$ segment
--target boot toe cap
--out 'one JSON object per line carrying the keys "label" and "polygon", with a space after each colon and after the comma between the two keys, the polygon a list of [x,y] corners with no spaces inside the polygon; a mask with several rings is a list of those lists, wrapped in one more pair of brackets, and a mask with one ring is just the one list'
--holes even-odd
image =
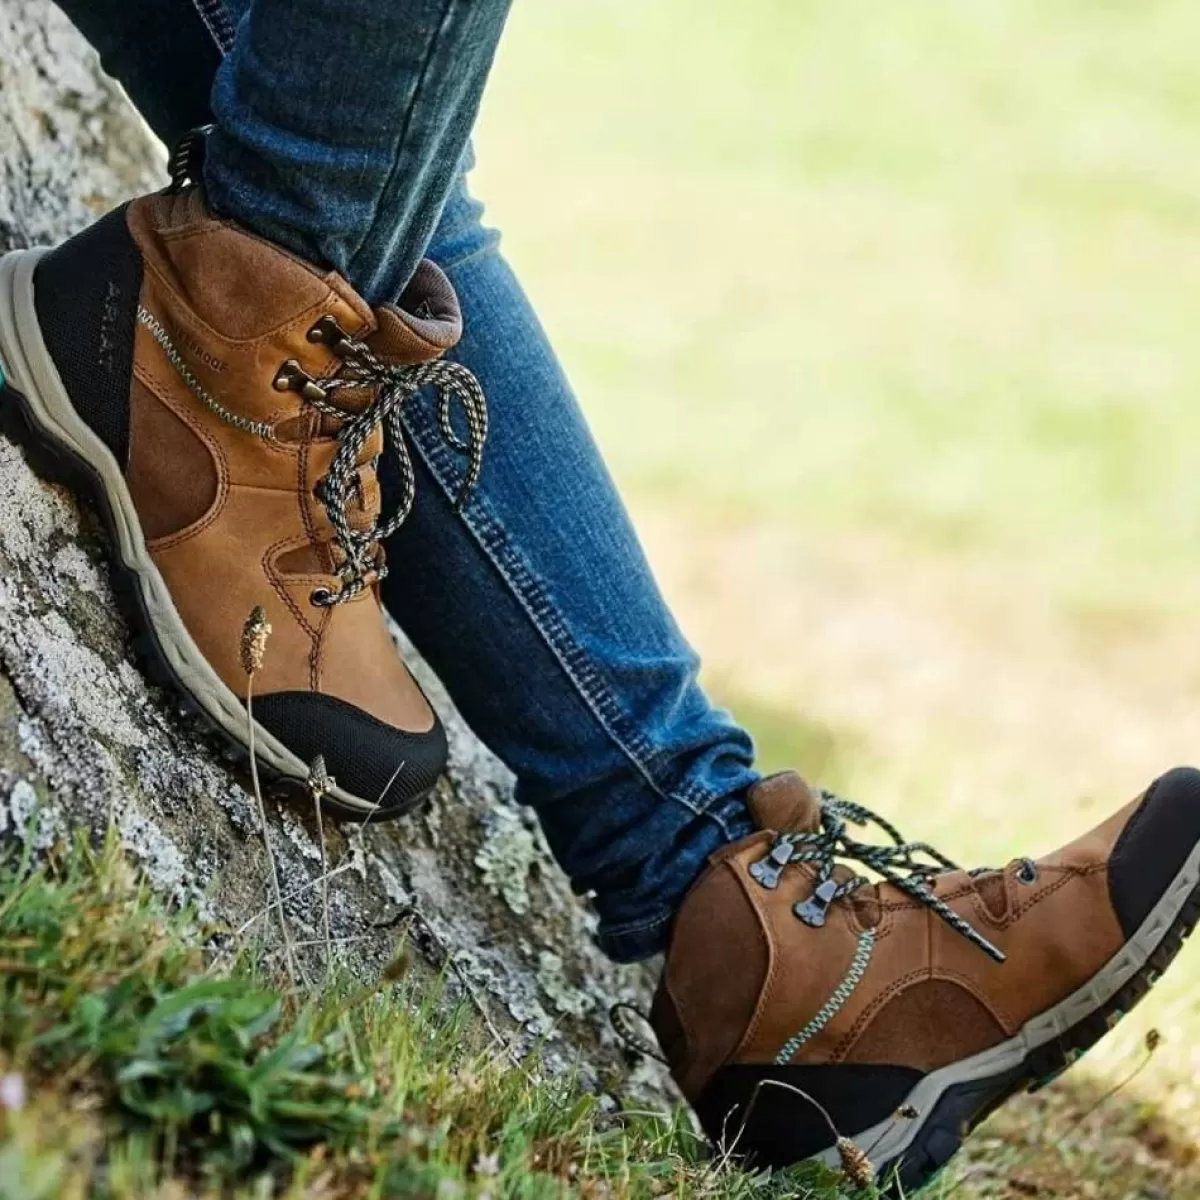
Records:
{"label": "boot toe cap", "polygon": [[1149,917],[1166,893],[1175,885],[1184,886],[1187,880],[1181,878],[1186,866],[1195,862],[1200,841],[1200,771],[1190,768],[1177,768],[1162,776],[1148,789],[1139,806],[1120,835],[1109,862],[1109,884],[1112,903],[1126,937],[1131,939]]}
{"label": "boot toe cap", "polygon": [[447,763],[446,733],[436,714],[428,732],[414,732],[396,728],[344,700],[322,693],[295,691],[271,693],[254,699],[255,720],[297,757],[309,764],[320,754],[339,788],[377,808],[373,815],[367,807],[362,815],[398,816],[420,800],[433,786]]}

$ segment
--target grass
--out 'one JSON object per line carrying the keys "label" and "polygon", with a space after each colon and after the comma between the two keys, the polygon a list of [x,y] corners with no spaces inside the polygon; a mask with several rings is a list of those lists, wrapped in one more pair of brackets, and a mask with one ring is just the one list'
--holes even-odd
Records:
{"label": "grass", "polygon": [[[970,0],[949,8],[925,0],[885,14],[867,0],[797,5],[784,0],[752,0],[732,10],[668,0],[617,15],[591,0],[537,1],[517,9],[480,141],[480,184],[570,364],[612,459],[633,490],[711,516],[764,520],[831,534],[881,533],[928,552],[976,561],[1011,557],[1061,589],[1135,598],[1142,566],[1197,595],[1189,551],[1200,531],[1189,445],[1200,364],[1194,346],[1200,169],[1189,154],[1200,109],[1200,88],[1187,53],[1200,21],[1183,0],[1096,5]],[[638,336],[619,317],[635,296]],[[1127,564],[1126,579],[1111,578],[1113,560]]]}
{"label": "grass", "polygon": [[[170,910],[141,880],[112,838],[96,849],[82,842],[59,848],[37,866],[10,853],[0,867],[0,1200],[175,1200],[183,1197],[308,1198],[411,1197],[630,1198],[711,1196],[739,1200],[878,1200],[877,1195],[815,1168],[758,1176],[712,1158],[682,1109],[661,1113],[632,1110],[579,1090],[571,1079],[544,1072],[534,1055],[514,1070],[468,1004],[457,1001],[443,979],[429,980],[401,952],[373,987],[335,976],[303,994],[264,976],[253,944],[230,956],[228,931],[207,928],[191,913]],[[931,1200],[960,1196],[1077,1195],[1156,1197],[1190,1194],[1200,1182],[1193,1156],[1179,1151],[1175,1132],[1139,1104],[1087,1088],[1059,1086],[1009,1111],[967,1151],[968,1193],[950,1176],[924,1193]],[[1119,1181],[1120,1192],[1076,1190],[1093,1177]]]}
{"label": "grass", "polygon": [[[477,184],[569,369],[674,606],[707,660],[710,685],[755,731],[765,767],[792,764],[880,809],[965,862],[994,862],[1060,842],[1126,799],[1163,767],[1195,757],[1200,481],[1193,448],[1199,435],[1200,78],[1193,63],[1200,13],[1184,0],[987,0],[879,2],[522,0],[515,8],[482,121]],[[763,1181],[708,1166],[680,1118],[616,1117],[559,1079],[538,1082],[500,1066],[468,1013],[408,975],[365,997],[344,982],[312,999],[277,992],[244,954],[185,1028],[160,1019],[152,1058],[141,1057],[141,1032],[156,1011],[214,979],[191,917],[164,914],[109,851],[0,881],[0,1071],[27,1078],[28,1107],[0,1115],[0,1196],[353,1195],[803,1195],[802,1180]],[[1200,1194],[1200,961],[1193,946],[1137,1013],[1060,1084],[1005,1109],[976,1136],[933,1196],[969,1200],[1045,1196],[1152,1200]],[[297,1122],[278,1091],[246,1084],[282,1048],[310,1110]],[[237,1133],[195,1105],[200,1094],[242,1113]],[[1153,1027],[1165,1042],[1145,1067],[1144,1039]],[[155,1073],[121,1083],[133,1063],[155,1062]]]}
{"label": "grass", "polygon": [[38,867],[9,858],[0,870],[0,1200],[68,1200],[89,1195],[124,1200],[189,1196],[382,1197],[619,1197],[690,1196],[850,1198],[833,1182],[807,1186],[814,1172],[766,1180],[712,1163],[683,1112],[660,1114],[616,1110],[566,1079],[543,1074],[535,1058],[513,1070],[467,1007],[406,968],[403,956],[375,987],[336,978],[301,996],[261,978],[251,946],[223,970],[200,948],[215,937],[190,914],[167,911],[122,858],[114,840],[96,851],[79,844]]}
{"label": "grass", "polygon": [[[481,125],[476,186],[557,345],[641,530],[672,606],[707,661],[710,686],[756,733],[764,766],[795,765],[873,806],[966,863],[996,863],[1061,843],[1136,793],[1164,767],[1197,759],[1200,480],[1193,451],[1200,437],[1200,271],[1199,77],[1192,62],[1200,16],[1186,1],[966,0],[959,4],[746,0],[734,6],[683,0],[620,7],[589,0],[529,0],[515,6]],[[1134,1018],[1094,1051],[1066,1099],[1086,1107],[1139,1062],[1146,1032],[1158,1028],[1168,1044],[1093,1131],[1139,1158],[1118,1131],[1144,1117],[1175,1129],[1170,1155],[1200,1141],[1200,959],[1192,946]],[[1021,1106],[980,1135],[995,1162],[1036,1132],[1040,1111]],[[1137,1195],[1110,1161],[1057,1194]],[[975,1174],[955,1193],[964,1200],[997,1192]],[[1192,1180],[1166,1194],[1200,1192]]]}

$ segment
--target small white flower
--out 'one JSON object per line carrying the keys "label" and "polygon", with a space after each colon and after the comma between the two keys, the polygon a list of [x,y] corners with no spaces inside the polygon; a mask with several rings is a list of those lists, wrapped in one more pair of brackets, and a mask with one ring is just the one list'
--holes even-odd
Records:
{"label": "small white flower", "polygon": [[473,1167],[473,1171],[476,1176],[488,1178],[495,1176],[499,1173],[500,1161],[498,1153],[479,1155]]}
{"label": "small white flower", "polygon": [[25,1107],[27,1096],[26,1086],[23,1076],[13,1073],[0,1076],[0,1110],[18,1111]]}

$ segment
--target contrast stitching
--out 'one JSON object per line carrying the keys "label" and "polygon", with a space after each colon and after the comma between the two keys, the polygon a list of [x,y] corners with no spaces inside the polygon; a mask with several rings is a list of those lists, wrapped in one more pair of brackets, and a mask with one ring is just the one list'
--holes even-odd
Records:
{"label": "contrast stitching", "polygon": [[1027,912],[1078,877],[1072,873],[1065,874],[1051,885],[1040,888],[1036,893],[1027,900],[1013,908],[1011,914],[1010,925],[1014,923]]}
{"label": "contrast stitching", "polygon": [[[189,311],[189,302],[149,255],[150,251],[144,249],[146,274],[163,293],[165,305],[172,310],[173,321],[199,339],[216,339],[234,349],[244,350],[259,347],[272,347],[288,338],[292,332],[309,329],[317,317],[329,313],[341,319],[349,311],[362,328],[366,327],[359,313],[330,288],[321,299],[313,301],[304,310],[255,336],[242,338],[228,336]],[[154,236],[163,240],[178,240],[204,237],[212,232],[210,225],[192,229],[156,232]],[[141,249],[140,234],[131,221],[130,227]],[[265,239],[253,238],[265,245],[272,246]]]}
{"label": "contrast stitching", "polygon": [[207,391],[189,367],[160,321],[143,306],[139,304],[137,311],[137,320],[152,336],[189,390],[198,399],[216,415],[229,424],[245,432],[270,440],[274,437],[273,428],[266,422],[253,421],[229,410]]}
{"label": "contrast stitching", "polygon": [[322,612],[320,626],[311,644],[310,661],[310,685],[313,692],[320,692],[323,674],[325,642],[333,617],[333,610],[327,608]]}
{"label": "contrast stitching", "polygon": [[[604,683],[582,649],[575,642],[544,588],[517,554],[479,491],[460,514],[467,529],[471,532],[558,661],[569,681],[605,732],[658,797],[679,804],[697,816],[709,816],[727,836],[732,836],[725,821],[697,806],[681,792],[669,792],[655,777],[650,762],[658,755],[636,730],[620,729],[625,722],[610,689]],[[426,466],[447,496],[453,498],[457,491],[446,480],[448,452],[435,437],[432,423],[422,409],[411,407],[401,418]]]}
{"label": "contrast stitching", "polygon": [[[732,872],[748,902],[758,918],[758,933],[765,943],[767,954],[767,969],[752,1018],[734,1052],[735,1056],[740,1055],[750,1046],[754,1044],[770,1006],[774,988],[780,972],[780,957],[769,934],[770,921],[754,889],[748,886],[744,870],[735,865],[735,861],[727,859],[722,864]],[[746,860],[741,859],[741,868]]]}
{"label": "contrast stitching", "polygon": [[296,548],[295,538],[288,538],[276,542],[265,549],[261,561],[261,565],[266,576],[277,594],[305,632],[312,638],[317,637],[317,632],[296,603],[282,580],[281,573],[277,567],[276,561],[279,555],[289,549]]}
{"label": "contrast stitching", "polygon": [[[893,824],[866,808],[824,789],[816,789],[820,806],[818,820],[811,829],[796,829],[777,834],[767,855],[750,864],[747,873],[765,889],[774,890],[788,865],[813,864],[815,888],[808,898],[791,906],[796,917],[814,928],[825,924],[830,906],[868,885],[868,879],[859,873],[839,880],[835,875],[835,862],[840,858],[862,863],[933,912],[952,929],[998,962],[1005,962],[1004,954],[940,897],[929,880],[942,869],[957,870],[956,864],[925,842],[907,842]],[[848,832],[848,825],[878,825],[891,839],[891,845],[859,841]]]}
{"label": "contrast stitching", "polygon": [[895,979],[875,996],[857,1018],[851,1027],[832,1050],[831,1058],[839,1060],[858,1039],[864,1029],[887,1004],[913,985],[929,981],[932,977],[929,966],[922,966]]}
{"label": "contrast stitching", "polygon": [[[340,421],[337,447],[323,480],[321,500],[333,526],[334,535],[345,558],[338,590],[318,589],[312,600],[323,608],[351,600],[369,586],[369,580],[381,581],[388,573],[377,552],[380,543],[390,537],[409,516],[415,497],[415,480],[400,418],[403,405],[423,388],[433,387],[438,395],[437,418],[443,439],[468,458],[467,473],[456,504],[460,508],[472,491],[482,469],[483,449],[488,434],[488,412],[482,389],[471,372],[457,363],[440,359],[415,365],[392,365],[379,358],[368,345],[345,334],[335,322],[335,352],[342,360],[341,373],[319,385],[294,361],[284,365],[274,384],[297,390],[315,411]],[[377,427],[382,427],[385,447],[392,450],[405,488],[399,508],[387,518],[378,518],[364,531],[352,527],[346,508],[352,481],[357,481],[360,454]],[[136,318],[158,344],[190,392],[214,414],[233,427],[271,443],[275,438],[273,425],[241,416],[218,401],[196,377],[159,320],[139,303]],[[363,410],[341,408],[335,401],[339,390],[373,387],[375,395]],[[467,419],[470,437],[461,439],[452,424],[452,405],[455,401]],[[298,457],[298,478],[302,496],[307,493],[307,454]],[[302,517],[312,536],[311,518],[302,499]],[[282,371],[290,366],[294,373],[285,380]]]}
{"label": "contrast stitching", "polygon": [[304,413],[300,418],[302,422],[308,422],[301,429],[302,434],[309,435],[302,438],[296,458],[296,495],[302,523],[310,542],[315,542],[317,534],[315,522],[309,501],[311,494],[310,473],[311,439],[318,423],[316,415]]}
{"label": "contrast stitching", "polygon": [[220,0],[192,0],[195,10],[211,36],[217,48],[223,56],[229,53],[233,46],[235,38],[235,31],[229,14]]}
{"label": "contrast stitching", "polygon": [[986,995],[981,991],[977,981],[965,973],[944,967],[937,967],[935,975],[931,977],[931,981],[945,980],[959,985],[981,1004],[1005,1031],[1009,1035],[1015,1032],[1021,1023],[1015,1019],[1006,1006],[1002,1004],[994,997]]}
{"label": "contrast stitching", "polygon": [[812,1019],[785,1043],[775,1058],[776,1065],[784,1065],[790,1062],[801,1047],[822,1031],[845,1005],[864,977],[871,958],[875,942],[874,932],[867,930],[860,936],[855,953],[844,977],[825,1004]]}

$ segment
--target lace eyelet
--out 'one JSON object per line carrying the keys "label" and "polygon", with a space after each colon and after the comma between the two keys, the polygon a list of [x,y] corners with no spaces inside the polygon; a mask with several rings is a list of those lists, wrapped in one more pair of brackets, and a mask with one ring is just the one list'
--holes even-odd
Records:
{"label": "lace eyelet", "polygon": [[350,340],[349,336],[332,314],[325,314],[309,329],[306,336],[308,341],[315,344],[323,344],[329,347],[336,353],[343,344]]}
{"label": "lace eyelet", "polygon": [[330,589],[323,587],[317,587],[310,594],[310,603],[318,607],[328,607],[334,602],[334,594]]}
{"label": "lace eyelet", "polygon": [[302,367],[298,360],[288,359],[278,370],[273,381],[273,387],[280,392],[292,391],[297,392],[305,399],[311,402],[327,400],[327,392]]}
{"label": "lace eyelet", "polygon": [[793,905],[793,914],[811,928],[820,928],[826,924],[828,909],[837,897],[839,886],[835,880],[830,879],[822,883],[808,899]]}
{"label": "lace eyelet", "polygon": [[1038,882],[1039,874],[1036,864],[1031,859],[1023,859],[1015,873],[1017,879],[1028,886]]}
{"label": "lace eyelet", "polygon": [[785,866],[790,862],[794,852],[794,845],[786,836],[777,839],[766,857],[751,864],[748,869],[751,876],[763,887],[769,890],[775,889]]}

